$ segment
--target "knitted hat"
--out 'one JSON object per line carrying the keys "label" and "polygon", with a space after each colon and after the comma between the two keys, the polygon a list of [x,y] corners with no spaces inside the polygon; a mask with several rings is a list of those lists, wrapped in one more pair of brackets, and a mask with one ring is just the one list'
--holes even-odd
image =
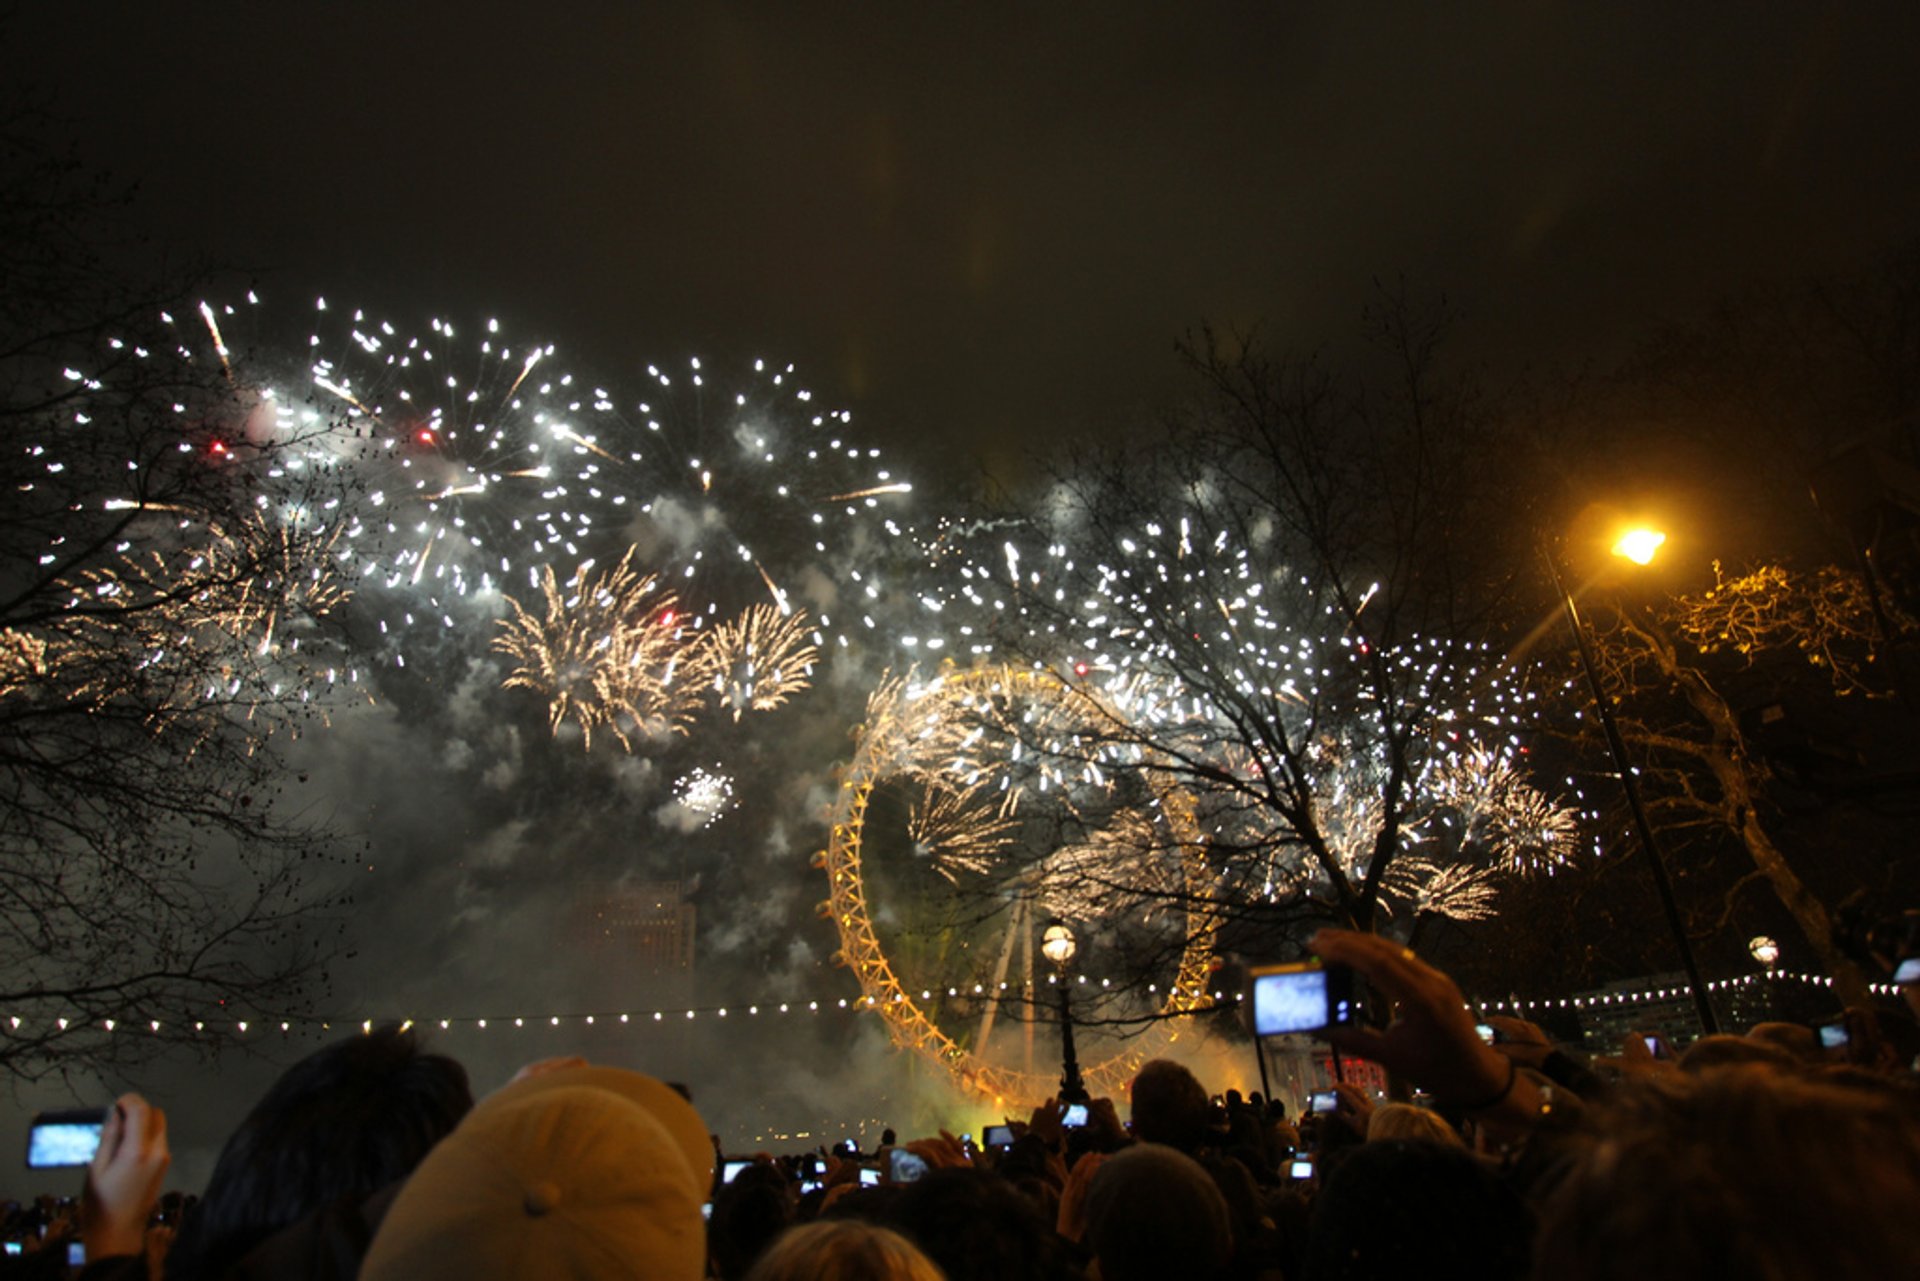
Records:
{"label": "knitted hat", "polygon": [[705,1233],[700,1208],[711,1186],[714,1156],[705,1126],[693,1108],[667,1085],[637,1073],[607,1067],[576,1067],[547,1072],[514,1083],[484,1100],[418,1167],[394,1202],[370,1247],[360,1274],[367,1281],[470,1281],[514,1277],[578,1279],[633,1276],[698,1281],[704,1271]]}

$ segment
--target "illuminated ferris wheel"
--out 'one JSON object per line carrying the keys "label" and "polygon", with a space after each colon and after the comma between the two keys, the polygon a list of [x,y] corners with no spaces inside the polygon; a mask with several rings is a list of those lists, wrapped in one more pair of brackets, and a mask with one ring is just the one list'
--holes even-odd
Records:
{"label": "illuminated ferris wheel", "polygon": [[822,907],[840,933],[838,961],[855,971],[865,1005],[883,1016],[894,1043],[938,1065],[965,1091],[1005,1103],[1038,1101],[1055,1093],[1055,1074],[1034,1068],[1034,1019],[1053,981],[1089,982],[1034,966],[1041,928],[1053,917],[1073,923],[1089,971],[1122,957],[1163,957],[1160,980],[1120,994],[1093,983],[1107,1010],[1122,1008],[1147,1029],[1083,1069],[1088,1090],[1099,1096],[1121,1090],[1141,1063],[1181,1035],[1177,1015],[1206,1007],[1213,925],[1203,911],[1207,872],[1190,799],[1144,762],[1122,733],[1118,710],[1089,687],[1068,685],[1047,671],[988,665],[964,670],[948,667],[932,680],[890,676],[871,697],[853,758],[841,773],[828,846],[816,859],[829,878],[830,896]]}

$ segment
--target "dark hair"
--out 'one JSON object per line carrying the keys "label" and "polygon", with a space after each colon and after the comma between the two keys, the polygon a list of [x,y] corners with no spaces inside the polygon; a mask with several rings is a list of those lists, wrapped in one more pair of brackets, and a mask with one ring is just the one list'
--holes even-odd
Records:
{"label": "dark hair", "polygon": [[474,1105],[465,1068],[451,1058],[423,1053],[411,1032],[387,1025],[319,1049],[285,1071],[227,1140],[199,1204],[186,1218],[166,1260],[169,1279],[216,1278],[268,1237],[343,1197],[363,1198],[406,1176]]}
{"label": "dark hair", "polygon": [[1064,1274],[1066,1248],[1029,1200],[1006,1180],[982,1170],[963,1168],[936,1169],[901,1190],[879,1221],[905,1235],[935,1262],[950,1281],[1044,1281]]}
{"label": "dark hair", "polygon": [[[1324,1182],[1313,1207],[1304,1272],[1311,1281],[1370,1281],[1375,1278],[1471,1278],[1475,1281],[1517,1281],[1527,1275],[1532,1221],[1519,1197],[1461,1145],[1399,1138],[1353,1146]],[[1675,1271],[1656,1275],[1690,1275]]]}
{"label": "dark hair", "polygon": [[1920,1194],[1920,1131],[1896,1099],[1754,1066],[1730,1066],[1696,1075],[1682,1074],[1627,1083],[1603,1106],[1592,1146],[1570,1163],[1569,1174],[1545,1203],[1534,1275],[1588,1281],[1650,1276],[1865,1277],[1908,1275],[1920,1250],[1920,1222],[1911,1211]]}
{"label": "dark hair", "polygon": [[721,1187],[714,1197],[708,1229],[708,1251],[718,1275],[726,1281],[736,1281],[749,1271],[768,1246],[794,1223],[795,1214],[788,1179],[777,1166],[758,1161],[742,1171],[733,1181]]}
{"label": "dark hair", "polygon": [[1162,1143],[1190,1153],[1205,1139],[1208,1121],[1209,1101],[1204,1088],[1187,1068],[1169,1060],[1151,1060],[1142,1066],[1131,1085],[1130,1098],[1134,1136],[1144,1141]]}

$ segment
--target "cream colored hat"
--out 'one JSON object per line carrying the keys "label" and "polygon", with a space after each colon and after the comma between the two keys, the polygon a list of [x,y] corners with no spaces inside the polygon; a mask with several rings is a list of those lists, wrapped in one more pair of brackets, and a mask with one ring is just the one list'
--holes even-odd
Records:
{"label": "cream colored hat", "polygon": [[484,1100],[419,1166],[387,1212],[361,1268],[362,1281],[484,1281],[488,1278],[584,1279],[639,1276],[696,1281],[705,1273],[705,1228],[700,1209],[711,1187],[714,1157],[706,1128],[695,1110],[671,1087],[638,1073],[608,1067],[575,1067],[546,1072],[512,1084]]}

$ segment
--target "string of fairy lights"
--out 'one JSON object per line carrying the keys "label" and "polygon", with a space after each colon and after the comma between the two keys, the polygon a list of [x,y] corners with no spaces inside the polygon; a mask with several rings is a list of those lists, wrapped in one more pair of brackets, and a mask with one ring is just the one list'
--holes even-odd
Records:
{"label": "string of fairy lights", "polygon": [[[240,1035],[305,1033],[348,1028],[370,1033],[375,1026],[484,1031],[678,1024],[701,1020],[754,1019],[877,1008],[879,1002],[871,995],[820,999],[760,1000],[732,1004],[666,1007],[641,1010],[525,1014],[363,1018],[318,1016],[201,1020],[191,1023],[195,1033],[215,1032],[225,1037],[231,1027]],[[1539,999],[1510,998],[1469,1003],[1478,1013],[1516,1014],[1609,1009],[1681,1000],[1691,996],[1691,985],[1681,984],[1634,991]],[[1771,982],[1831,990],[1832,977],[1808,973],[1773,970],[1708,982],[1708,991],[1729,992]],[[177,1033],[177,1026],[158,1020],[101,1020],[94,1024],[109,1033]],[[1038,985],[1002,983],[992,992],[983,984],[944,989],[949,998],[979,997],[998,1000],[1000,992],[1024,992]],[[1195,990],[1187,995],[1212,998],[1212,1004],[1190,1010],[1191,1015],[1205,1015],[1235,1006],[1244,998],[1240,992]],[[19,1016],[4,1017],[4,1030],[16,1035],[32,1032],[32,1021]],[[92,1020],[59,1017],[49,1020],[62,1033],[90,1024]],[[1113,980],[1079,975],[1077,985],[1112,990]],[[1898,985],[1874,982],[1868,989],[1878,996],[1899,996]],[[936,998],[933,988],[920,992],[922,1001]],[[899,993],[893,999],[905,1001],[909,994]]]}

